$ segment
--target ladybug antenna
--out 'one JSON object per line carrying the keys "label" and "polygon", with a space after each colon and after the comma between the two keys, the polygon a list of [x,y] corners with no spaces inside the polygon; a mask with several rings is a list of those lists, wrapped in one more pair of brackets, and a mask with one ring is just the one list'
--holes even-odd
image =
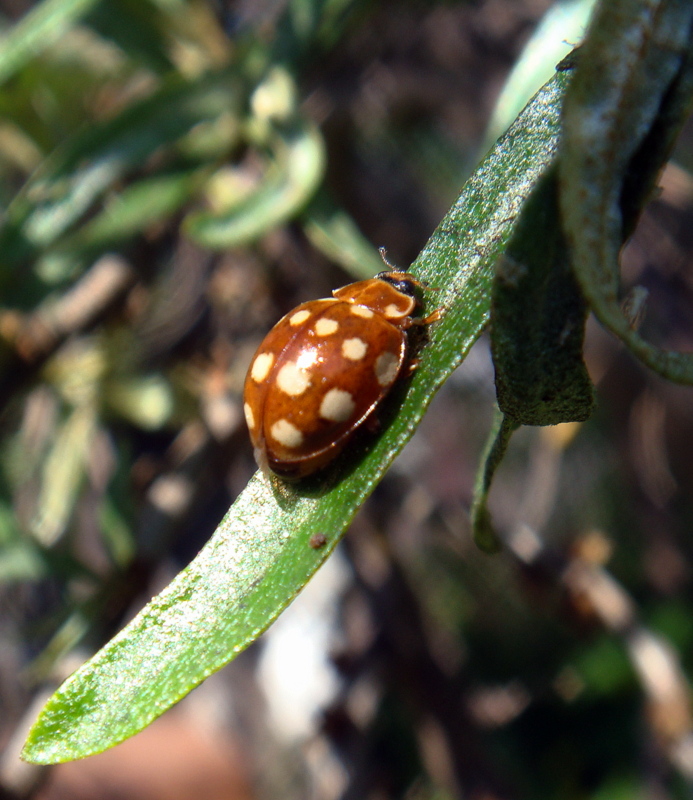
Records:
{"label": "ladybug antenna", "polygon": [[397,272],[401,272],[401,270],[390,262],[387,257],[387,251],[386,247],[382,246],[378,248],[381,258],[387,267],[389,267],[391,271]]}
{"label": "ladybug antenna", "polygon": [[426,284],[419,281],[411,274],[403,270],[390,262],[387,257],[387,252],[386,247],[382,246],[378,248],[381,258],[389,270],[379,273],[374,277],[386,281],[405,294],[414,295],[413,287],[428,288]]}

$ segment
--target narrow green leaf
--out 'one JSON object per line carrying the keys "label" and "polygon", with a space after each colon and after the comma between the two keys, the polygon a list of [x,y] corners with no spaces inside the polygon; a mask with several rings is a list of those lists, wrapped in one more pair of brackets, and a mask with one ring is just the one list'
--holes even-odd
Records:
{"label": "narrow green leaf", "polygon": [[41,557],[38,548],[26,542],[20,542],[0,547],[0,585],[17,582],[27,583],[40,581],[48,578],[48,572],[45,561]]}
{"label": "narrow green leaf", "polygon": [[63,534],[73,511],[81,484],[84,480],[88,451],[96,429],[95,411],[92,406],[86,405],[74,410],[57,431],[54,443],[44,462],[41,487],[37,507],[36,516],[31,525],[33,535],[45,548],[53,545]]}
{"label": "narrow green leaf", "polygon": [[47,566],[41,550],[32,539],[28,538],[19,527],[16,514],[9,504],[5,500],[0,500],[0,585],[20,581],[28,582],[41,580],[45,578],[47,573]]}
{"label": "narrow green leaf", "polygon": [[[22,756],[36,763],[57,763],[99,752],[136,733],[254,640],[293,599],[337,543],[356,512],[415,429],[437,389],[462,360],[488,321],[494,263],[504,248],[523,200],[556,154],[559,125],[559,107],[568,75],[562,72],[541,91],[468,182],[457,200],[411,269],[437,291],[427,293],[427,310],[440,306],[444,317],[431,326],[417,356],[420,364],[409,384],[397,386],[383,413],[381,436],[360,439],[324,473],[294,486],[256,474],[197,558],[125,628],[63,685],[47,703],[31,733]],[[309,545],[312,534],[323,534],[327,543],[317,550]]]}
{"label": "narrow green leaf", "polygon": [[133,532],[123,513],[122,504],[117,503],[110,491],[103,499],[98,512],[98,521],[104,543],[114,564],[121,569],[129,565],[137,551],[137,546]]}
{"label": "narrow green leaf", "polygon": [[45,681],[60,658],[64,657],[81,642],[90,629],[91,617],[80,608],[76,608],[61,625],[41,652],[26,669],[26,677],[29,682],[41,682]]}
{"label": "narrow green leaf", "polygon": [[571,246],[574,268],[584,294],[598,319],[651,368],[671,380],[693,385],[693,354],[665,351],[647,342],[633,328],[619,301],[619,251],[649,193],[678,133],[690,110],[693,93],[693,52],[690,45],[693,32],[693,4],[688,0],[607,0],[598,6],[587,38],[580,51],[576,73],[564,106],[564,137],[561,156],[561,203],[566,233]]}
{"label": "narrow green leaf", "polygon": [[146,0],[109,0],[97,4],[86,20],[87,24],[105,38],[113,41],[128,55],[140,61],[157,72],[164,73],[174,67],[167,50],[171,43],[167,41],[165,18],[157,4]]}
{"label": "narrow green leaf", "polygon": [[330,199],[321,192],[310,205],[304,217],[304,230],[313,245],[335,263],[339,264],[356,279],[364,279],[371,277],[383,268],[383,262],[377,250],[361,233],[352,217],[343,210],[336,207]]}
{"label": "narrow green leaf", "polygon": [[43,49],[48,46],[66,32],[98,2],[98,0],[44,0],[23,17],[0,42],[0,83],[4,82],[20,69]]}
{"label": "narrow green leaf", "polygon": [[69,275],[68,269],[62,266],[63,262],[73,263],[77,260],[84,262],[112,248],[120,247],[137,234],[143,232],[152,224],[167,218],[189,201],[209,174],[209,168],[198,168],[160,174],[135,182],[107,200],[102,211],[87,223],[81,226],[72,234],[65,237],[38,262],[37,270],[42,271],[45,265],[50,264],[47,268],[55,273],[61,271]]}
{"label": "narrow green leaf", "polygon": [[223,249],[248,243],[260,237],[263,233],[293,217],[304,207],[317,188],[322,178],[324,167],[324,147],[321,135],[314,127],[302,126],[276,139],[276,161],[256,190],[228,211],[223,213],[201,212],[190,214],[183,225],[186,233],[202,246],[215,249]]}
{"label": "narrow green leaf", "polygon": [[494,421],[481,457],[474,488],[474,495],[471,512],[472,531],[475,542],[482,551],[490,554],[500,551],[501,543],[493,524],[487,503],[494,475],[503,459],[512,435],[520,425],[504,414],[497,408]]}

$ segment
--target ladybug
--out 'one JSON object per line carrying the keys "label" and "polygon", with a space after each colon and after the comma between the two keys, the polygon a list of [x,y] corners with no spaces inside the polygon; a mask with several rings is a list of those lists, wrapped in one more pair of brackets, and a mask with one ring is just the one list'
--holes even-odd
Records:
{"label": "ladybug", "polygon": [[374,278],[353,283],[333,291],[333,297],[306,302],[285,315],[266,336],[251,362],[244,386],[244,411],[258,465],[266,472],[270,470],[286,480],[297,480],[319,470],[338,455],[357,429],[369,419],[402,373],[410,349],[406,331],[414,324],[427,324],[439,318],[439,311],[422,319],[411,316],[418,305],[414,290],[422,285],[408,272],[384,271]]}

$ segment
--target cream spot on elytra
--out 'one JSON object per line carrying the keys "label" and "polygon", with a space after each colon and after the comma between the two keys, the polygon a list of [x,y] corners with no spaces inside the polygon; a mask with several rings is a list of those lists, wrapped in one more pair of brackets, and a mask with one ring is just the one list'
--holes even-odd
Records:
{"label": "cream spot on elytra", "polygon": [[250,430],[253,430],[255,427],[255,420],[253,412],[251,407],[248,403],[244,403],[244,413],[247,425]]}
{"label": "cream spot on elytra", "polygon": [[393,303],[394,304],[390,304],[385,308],[383,313],[386,318],[392,318],[401,317],[404,313],[400,307]]}
{"label": "cream spot on elytra", "polygon": [[386,352],[377,357],[375,364],[375,370],[376,378],[379,384],[384,387],[390,385],[396,377],[398,372],[400,359],[396,354]]}
{"label": "cream spot on elytra", "polygon": [[274,362],[274,355],[271,353],[262,353],[258,355],[253,363],[251,370],[251,376],[254,381],[260,383],[266,379]]}
{"label": "cream spot on elytra", "polygon": [[352,304],[350,309],[352,314],[364,318],[371,318],[374,316],[374,312],[370,309],[364,306]]}
{"label": "cream spot on elytra", "polygon": [[355,408],[355,403],[352,395],[348,392],[337,388],[333,388],[326,393],[322,400],[319,413],[321,418],[335,422],[344,422],[352,415]]}
{"label": "cream spot on elytra", "polygon": [[289,449],[294,449],[300,446],[303,442],[303,436],[300,430],[286,419],[280,419],[271,426],[270,433],[271,437],[283,446]]}
{"label": "cream spot on elytra", "polygon": [[342,345],[342,355],[346,358],[353,361],[359,361],[364,357],[367,351],[367,344],[359,338],[351,338],[345,340]]}
{"label": "cream spot on elytra", "polygon": [[296,363],[292,362],[288,362],[281,367],[277,374],[276,379],[279,389],[289,396],[296,397],[302,395],[310,385],[310,377],[308,373],[298,367]]}
{"label": "cream spot on elytra", "polygon": [[320,336],[327,336],[333,334],[338,330],[339,326],[338,322],[336,320],[327,318],[320,318],[315,325],[315,332]]}
{"label": "cream spot on elytra", "polygon": [[289,322],[290,326],[296,326],[300,325],[308,319],[312,315],[306,308],[295,313],[290,317]]}

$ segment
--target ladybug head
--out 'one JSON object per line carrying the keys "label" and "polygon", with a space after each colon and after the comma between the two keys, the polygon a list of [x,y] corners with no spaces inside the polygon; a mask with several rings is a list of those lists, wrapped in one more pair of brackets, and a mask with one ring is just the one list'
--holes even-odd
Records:
{"label": "ladybug head", "polygon": [[398,291],[406,295],[416,299],[416,289],[423,285],[414,276],[406,272],[394,271],[384,271],[376,275],[376,279],[381,280],[389,284]]}

